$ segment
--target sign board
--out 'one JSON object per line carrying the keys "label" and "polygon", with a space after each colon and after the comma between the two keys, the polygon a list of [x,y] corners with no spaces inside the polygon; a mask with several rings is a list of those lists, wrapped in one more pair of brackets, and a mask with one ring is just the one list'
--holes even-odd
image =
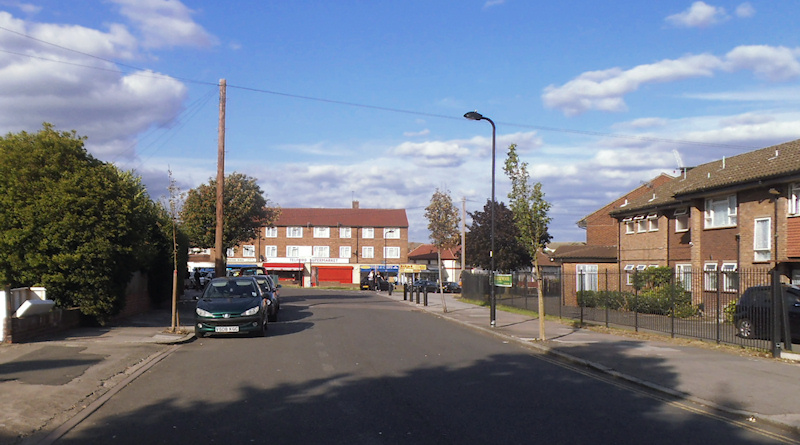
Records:
{"label": "sign board", "polygon": [[512,287],[512,274],[495,274],[494,278],[495,286],[502,287]]}

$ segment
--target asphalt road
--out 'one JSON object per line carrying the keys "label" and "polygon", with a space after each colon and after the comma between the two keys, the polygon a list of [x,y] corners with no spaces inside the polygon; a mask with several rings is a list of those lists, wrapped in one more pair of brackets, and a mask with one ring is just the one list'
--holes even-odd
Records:
{"label": "asphalt road", "polygon": [[302,289],[284,289],[280,322],[271,324],[267,338],[211,337],[185,344],[126,387],[57,443],[172,444],[244,443],[295,444],[454,444],[477,443],[527,444],[532,443],[696,444],[783,443],[779,435],[713,414],[686,402],[670,400],[606,377],[558,362],[515,344],[457,325],[370,292],[317,291]]}

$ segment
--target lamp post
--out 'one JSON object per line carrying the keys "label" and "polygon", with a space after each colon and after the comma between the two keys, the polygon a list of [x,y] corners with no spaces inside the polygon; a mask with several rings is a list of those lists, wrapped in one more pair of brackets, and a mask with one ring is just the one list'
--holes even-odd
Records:
{"label": "lamp post", "polygon": [[[384,231],[384,248],[383,252],[384,268],[384,273],[386,277],[387,282],[388,281],[388,277],[389,275],[387,267],[387,237],[389,234],[393,234],[395,233],[395,229],[389,229]],[[376,279],[376,284],[377,282],[377,277]]]}
{"label": "lamp post", "polygon": [[496,128],[495,123],[490,119],[475,111],[464,113],[465,118],[476,121],[485,120],[491,124],[492,128],[492,160],[491,177],[492,181],[491,194],[491,205],[490,260],[491,264],[490,281],[490,323],[491,327],[496,327],[496,309],[495,286],[494,280],[495,276],[495,261],[493,253],[495,246],[495,165]]}

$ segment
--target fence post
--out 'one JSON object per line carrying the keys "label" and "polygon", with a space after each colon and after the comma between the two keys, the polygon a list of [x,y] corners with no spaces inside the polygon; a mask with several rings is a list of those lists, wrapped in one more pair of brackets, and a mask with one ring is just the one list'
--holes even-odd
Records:
{"label": "fence post", "polygon": [[609,326],[609,301],[610,292],[608,286],[609,281],[608,280],[608,268],[605,271],[605,304],[604,302],[605,308],[605,327],[608,328]]}
{"label": "fence post", "polygon": [[675,273],[671,273],[670,283],[669,284],[670,288],[671,312],[671,318],[670,316],[671,325],[670,330],[671,338],[675,338],[675,327],[676,307],[675,302],[676,280]]}
{"label": "fence post", "polygon": [[715,273],[716,277],[716,306],[715,310],[716,314],[716,342],[717,344],[721,343],[721,334],[720,311],[720,306],[722,291],[721,293],[721,288],[724,284],[722,278],[721,272],[718,267]]}
{"label": "fence post", "polygon": [[577,298],[580,309],[580,326],[583,326],[584,322],[584,303],[580,297],[583,297],[584,279],[584,273],[582,270],[579,274],[579,282]]}

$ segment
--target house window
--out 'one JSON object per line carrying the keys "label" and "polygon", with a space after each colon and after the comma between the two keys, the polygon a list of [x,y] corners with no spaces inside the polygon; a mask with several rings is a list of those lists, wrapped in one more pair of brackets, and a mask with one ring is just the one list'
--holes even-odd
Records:
{"label": "house window", "polygon": [[385,247],[384,250],[384,258],[400,258],[400,247]]}
{"label": "house window", "polygon": [[656,214],[651,214],[647,216],[648,226],[648,231],[658,231],[658,215]]}
{"label": "house window", "polygon": [[314,227],[313,237],[316,238],[329,238],[330,236],[330,227]]}
{"label": "house window", "polygon": [[278,234],[278,231],[277,227],[265,227],[265,237],[268,238],[277,238]]}
{"label": "house window", "polygon": [[226,257],[234,257],[235,255],[235,249],[233,248],[227,248],[226,251]]}
{"label": "house window", "polygon": [[645,216],[641,215],[634,218],[635,223],[636,221],[637,232],[639,233],[643,233],[647,231],[647,222],[644,217]]}
{"label": "house window", "polygon": [[374,238],[374,228],[362,228],[362,238],[366,239],[370,239]]}
{"label": "house window", "polygon": [[631,234],[635,233],[633,218],[625,218],[624,220],[623,218],[623,223],[625,226],[625,233],[627,234]]}
{"label": "house window", "polygon": [[754,220],[754,261],[767,261],[771,260],[771,218],[767,217],[768,218],[758,218]]}
{"label": "house window", "polygon": [[793,215],[795,216],[800,215],[800,183],[795,183],[790,186],[789,205],[788,211],[789,215]]}
{"label": "house window", "polygon": [[635,267],[634,265],[626,265],[624,268],[625,273],[626,277],[626,284],[629,285],[633,285],[633,278]]}
{"label": "house window", "polygon": [[350,258],[352,254],[352,250],[351,246],[340,246],[339,249],[339,258],[345,258],[349,259]]}
{"label": "house window", "polygon": [[709,198],[705,200],[705,228],[732,227],[737,225],[737,206],[735,194],[730,196],[719,198]]}
{"label": "house window", "polygon": [[689,230],[689,216],[687,208],[676,209],[674,214],[675,218],[675,232],[685,232]]}
{"label": "house window", "polygon": [[251,258],[255,258],[256,254],[256,252],[255,245],[243,245],[242,247],[242,251],[243,257]]}
{"label": "house window", "polygon": [[362,258],[374,258],[374,247],[368,246],[364,246],[362,249]]}
{"label": "house window", "polygon": [[298,226],[299,227],[287,227],[286,230],[286,234],[287,238],[302,238],[303,236],[303,228]]}
{"label": "house window", "polygon": [[726,292],[736,292],[738,289],[738,282],[737,263],[723,263],[721,269],[723,280],[723,290]]}
{"label": "house window", "polygon": [[292,258],[296,258],[300,257],[300,246],[287,246],[286,249],[286,256]]}
{"label": "house window", "polygon": [[351,238],[351,234],[352,230],[351,227],[340,227],[339,230],[339,238]]}
{"label": "house window", "polygon": [[330,250],[329,246],[313,246],[313,249],[312,256],[316,258],[329,258],[329,254]]}
{"label": "house window", "polygon": [[268,245],[270,246],[265,246],[265,257],[268,258],[273,258],[278,257],[278,247],[275,245]]}
{"label": "house window", "polygon": [[704,290],[709,291],[716,291],[718,286],[717,281],[718,280],[717,273],[718,267],[717,263],[705,263],[704,266]]}
{"label": "house window", "polygon": [[576,265],[577,279],[576,284],[578,291],[598,291],[598,265],[580,264]]}
{"label": "house window", "polygon": [[398,228],[384,228],[384,239],[399,239],[400,237],[400,229]]}
{"label": "house window", "polygon": [[692,269],[691,264],[676,264],[675,269],[675,275],[676,283],[680,285],[683,289],[687,291],[691,291],[692,285]]}

